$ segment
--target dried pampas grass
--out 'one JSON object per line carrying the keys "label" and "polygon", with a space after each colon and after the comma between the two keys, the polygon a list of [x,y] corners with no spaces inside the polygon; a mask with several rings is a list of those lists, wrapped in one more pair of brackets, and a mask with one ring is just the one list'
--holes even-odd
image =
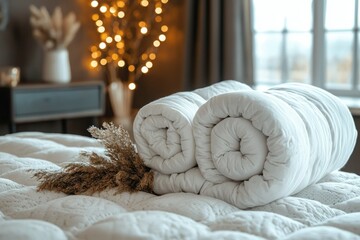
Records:
{"label": "dried pampas grass", "polygon": [[126,192],[132,192],[141,191],[152,192],[153,182],[153,174],[148,167],[146,167],[136,151],[134,144],[133,144],[127,131],[122,127],[117,127],[111,123],[103,123],[103,130],[93,126],[88,129],[92,136],[100,141],[106,149],[104,157],[94,152],[84,152],[80,155],[88,159],[88,163],[71,163],[59,171],[51,172],[44,170],[37,172],[33,175],[41,182],[38,186],[38,191],[47,190],[61,192],[68,194],[91,194],[108,189],[115,188],[117,193]]}
{"label": "dried pampas grass", "polygon": [[44,48],[48,50],[57,49],[62,49],[66,48],[74,38],[76,33],[80,27],[80,23],[76,21],[75,13],[71,12],[64,18],[62,11],[60,7],[56,7],[53,12],[52,17],[45,7],[38,8],[33,5],[30,5],[30,24],[33,29],[33,34],[36,39],[42,44]]}

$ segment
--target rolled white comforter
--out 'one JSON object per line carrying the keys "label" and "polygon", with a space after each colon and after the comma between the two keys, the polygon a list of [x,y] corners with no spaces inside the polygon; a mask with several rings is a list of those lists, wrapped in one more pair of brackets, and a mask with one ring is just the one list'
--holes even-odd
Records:
{"label": "rolled white comforter", "polygon": [[196,166],[195,153],[195,144],[192,129],[192,125],[193,119],[199,107],[205,103],[210,98],[217,95],[242,89],[250,89],[249,86],[233,80],[226,80],[205,88],[199,89],[193,92],[181,92],[170,95],[157,100],[146,105],[140,109],[134,121],[133,128],[134,138],[137,146],[137,150],[147,166],[153,169],[159,175],[164,174],[166,175],[171,174],[182,173]]}
{"label": "rolled white comforter", "polygon": [[247,208],[262,205],[285,196],[293,194],[318,181],[327,174],[344,166],[353,150],[356,141],[357,133],[352,116],[347,107],[338,98],[319,88],[303,84],[289,83],[274,87],[264,92],[253,90],[246,90],[223,94],[213,97],[200,107],[195,116],[193,123],[193,132],[195,140],[196,152],[195,156],[201,175],[207,180],[202,183],[200,194],[211,196],[228,202],[240,208]]}

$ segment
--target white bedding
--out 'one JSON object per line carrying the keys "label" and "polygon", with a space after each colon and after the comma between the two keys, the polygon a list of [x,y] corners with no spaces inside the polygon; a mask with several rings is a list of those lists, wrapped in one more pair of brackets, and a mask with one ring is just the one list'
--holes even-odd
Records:
{"label": "white bedding", "polygon": [[200,171],[207,181],[212,182],[214,186],[201,188],[201,193],[224,200],[240,208],[245,208],[259,206],[289,195],[293,194],[318,181],[327,174],[343,167],[349,159],[356,143],[357,133],[353,118],[347,106],[337,97],[322,89],[307,84],[291,83],[276,85],[264,92],[255,90],[241,91],[219,95],[212,98],[200,107],[193,121],[193,125],[196,148],[196,158]]}
{"label": "white bedding", "polygon": [[207,100],[214,96],[224,93],[236,91],[242,89],[250,89],[250,87],[237,81],[231,80],[226,80],[194,91],[180,92],[158,99],[142,107],[137,114],[134,121],[134,137],[140,154],[146,165],[161,174],[183,173],[196,165],[195,154],[195,146],[192,125],[193,119],[199,107],[203,105]]}
{"label": "white bedding", "polygon": [[[140,156],[144,159],[144,163],[155,172],[153,191],[158,194],[181,192],[193,193],[217,198],[242,209],[260,206],[281,198],[292,195],[317,182],[327,174],[340,169],[346,164],[355,146],[357,133],[353,118],[348,108],[339,98],[320,88],[306,84],[288,83],[275,86],[264,92],[245,87],[241,83],[238,87],[231,82],[224,81],[219,84],[228,91],[217,91],[217,84],[212,86],[194,91],[210,97],[205,102],[194,107],[189,106],[173,96],[153,102],[141,109],[135,120],[134,134]],[[159,109],[173,117],[173,125],[181,121],[180,115],[192,115],[188,119],[186,138],[170,127],[160,124],[160,118],[156,121],[151,118],[162,114]],[[189,148],[195,153],[193,164],[188,165],[174,159],[181,153],[186,153]],[[186,139],[186,144],[177,144],[177,154],[170,150],[175,144],[174,139]],[[166,100],[166,104],[160,109],[159,102]],[[149,161],[149,152],[155,161]],[[172,171],[167,171],[167,166],[172,166]],[[162,159],[163,152],[169,155]],[[144,114],[145,111],[154,115]]]}
{"label": "white bedding", "polygon": [[114,190],[107,190],[90,196],[82,195],[69,195],[46,191],[40,192],[36,191],[37,180],[33,178],[30,169],[57,169],[70,162],[79,161],[78,154],[84,150],[101,152],[105,151],[94,139],[72,135],[48,134],[30,132],[0,136],[0,239],[99,239],[103,240],[118,239],[279,239],[360,239],[360,177],[354,174],[336,171],[325,176],[316,183],[293,195],[279,199],[263,206],[242,210],[230,204],[215,198],[187,193],[172,193],[159,196],[144,192],[115,194]]}

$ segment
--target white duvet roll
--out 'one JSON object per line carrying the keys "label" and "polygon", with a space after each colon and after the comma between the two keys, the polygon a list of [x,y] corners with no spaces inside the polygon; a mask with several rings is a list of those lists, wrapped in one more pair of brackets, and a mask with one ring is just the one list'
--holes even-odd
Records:
{"label": "white duvet roll", "polygon": [[277,86],[265,92],[249,90],[223,94],[214,97],[201,106],[195,116],[193,123],[193,130],[196,147],[196,160],[201,173],[207,181],[201,190],[201,194],[212,196],[230,203],[240,208],[247,208],[262,205],[285,196],[291,195],[316,182],[327,174],[344,166],[353,150],[355,144],[357,133],[352,117],[348,109],[338,98],[319,88],[303,84],[288,83]]}
{"label": "white duvet roll", "polygon": [[190,169],[196,165],[195,154],[195,143],[192,131],[192,121],[199,107],[205,103],[207,99],[222,93],[237,91],[241,89],[250,89],[250,87],[237,81],[231,80],[227,80],[215,84],[192,92],[180,92],[161,98],[146,105],[140,109],[134,121],[133,130],[135,140],[139,154],[144,161],[145,165],[162,174],[171,174],[182,173]]}
{"label": "white duvet roll", "polygon": [[141,108],[138,113],[135,119],[133,128],[135,141],[137,146],[137,150],[147,166],[155,170],[165,174],[179,173],[188,170],[196,165],[194,149],[195,151],[192,129],[192,120],[196,112],[201,105],[205,103],[205,100],[197,94],[190,92],[181,92],[157,100]]}

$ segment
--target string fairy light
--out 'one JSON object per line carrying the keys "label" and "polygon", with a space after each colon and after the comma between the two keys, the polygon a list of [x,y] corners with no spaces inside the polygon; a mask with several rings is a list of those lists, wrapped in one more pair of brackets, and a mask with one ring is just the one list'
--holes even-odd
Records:
{"label": "string fairy light", "polygon": [[[143,74],[147,74],[153,66],[157,52],[161,44],[167,40],[166,35],[169,29],[167,25],[163,23],[163,17],[165,6],[169,0],[91,0],[90,5],[94,12],[92,13],[91,18],[95,25],[99,36],[99,42],[91,47],[91,57],[90,66],[93,68],[105,67],[109,71],[115,71],[117,77],[128,84],[129,89],[134,90],[136,87],[136,83]],[[113,73],[108,75],[114,76]]]}

